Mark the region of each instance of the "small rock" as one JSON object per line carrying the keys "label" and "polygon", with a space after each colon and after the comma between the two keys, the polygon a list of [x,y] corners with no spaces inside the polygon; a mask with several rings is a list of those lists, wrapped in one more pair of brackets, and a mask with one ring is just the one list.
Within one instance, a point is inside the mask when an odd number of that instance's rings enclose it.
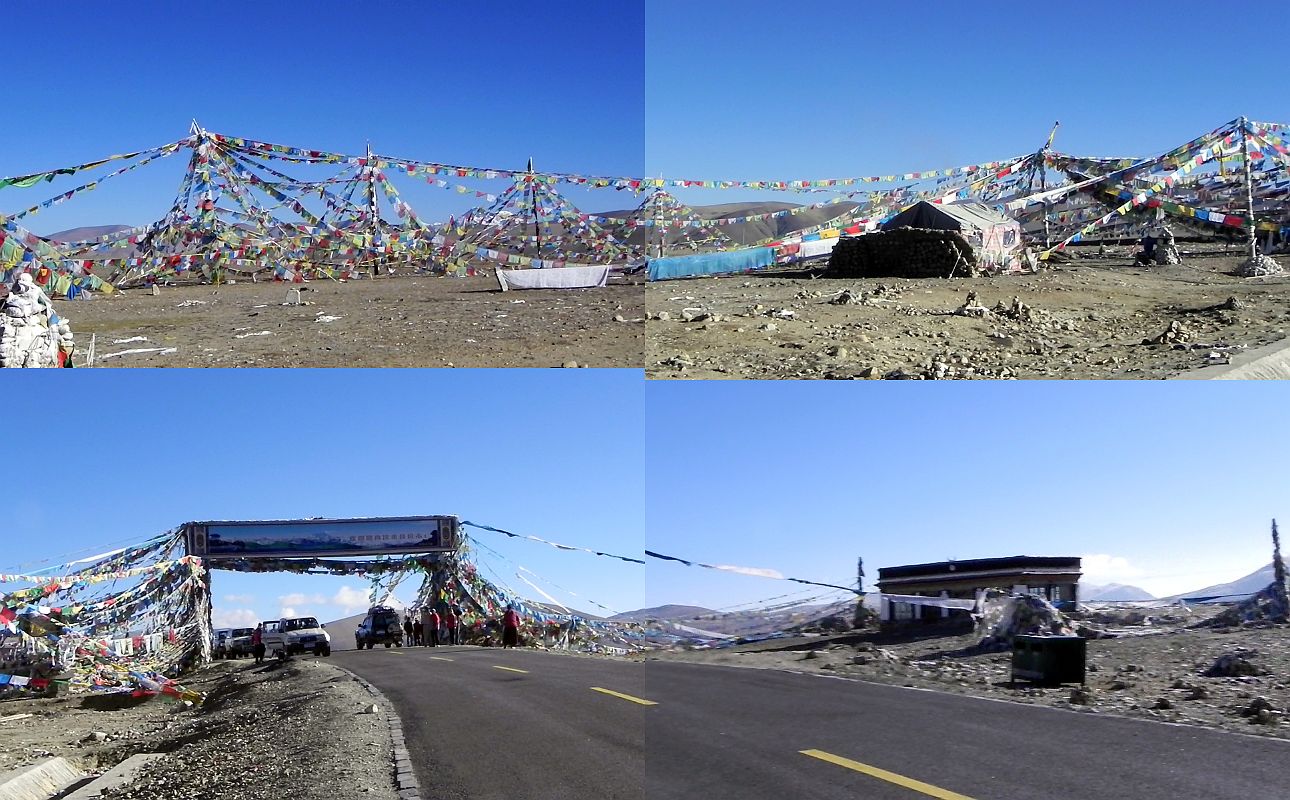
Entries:
{"label": "small rock", "polygon": [[579,368],[579,363],[575,360],[570,360],[562,363],[562,368]]}

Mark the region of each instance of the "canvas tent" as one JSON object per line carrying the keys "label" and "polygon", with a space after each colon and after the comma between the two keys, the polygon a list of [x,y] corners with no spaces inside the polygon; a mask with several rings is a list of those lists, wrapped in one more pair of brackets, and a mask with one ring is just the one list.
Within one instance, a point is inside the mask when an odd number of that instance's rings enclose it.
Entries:
{"label": "canvas tent", "polygon": [[894,216],[882,225],[884,231],[906,228],[953,231],[959,233],[974,248],[977,263],[986,270],[1010,270],[1020,268],[1021,228],[1019,223],[985,204],[968,202],[948,204],[936,204],[920,201]]}

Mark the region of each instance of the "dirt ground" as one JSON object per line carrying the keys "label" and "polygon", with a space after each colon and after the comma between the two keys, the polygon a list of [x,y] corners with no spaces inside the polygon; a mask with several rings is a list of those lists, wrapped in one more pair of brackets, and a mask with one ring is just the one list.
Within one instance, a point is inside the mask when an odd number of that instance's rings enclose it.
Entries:
{"label": "dirt ground", "polygon": [[[1211,629],[1195,628],[1196,620],[1213,612],[1203,610],[1195,614],[1173,612],[1155,616],[1149,624],[1118,628],[1120,638],[1088,640],[1086,686],[1071,684],[1051,689],[1010,682],[1011,652],[987,652],[976,649],[977,634],[910,640],[873,633],[771,641],[719,650],[688,650],[653,653],[649,658],[815,673],[1091,712],[1221,728],[1243,733],[1290,739],[1290,627]],[[1208,677],[1203,674],[1224,654],[1239,654],[1258,674]],[[1265,699],[1268,712],[1260,716],[1257,711]]]}
{"label": "dirt ground", "polygon": [[338,796],[395,800],[393,760],[387,725],[379,714],[364,713],[373,700],[350,673],[313,657],[298,657],[282,665],[272,662],[257,666],[249,659],[215,662],[180,681],[185,687],[207,693],[203,704],[187,706],[167,697],[134,699],[127,695],[81,695],[0,702],[0,718],[29,712],[33,716],[0,723],[0,773],[52,756],[62,756],[89,773],[102,773],[134,753],[161,752],[167,756],[145,767],[136,780],[109,797],[155,800],[194,800],[217,797],[229,800],[280,800],[284,779],[291,787],[290,796],[304,800],[331,800]]}
{"label": "dirt ground", "polygon": [[[645,359],[644,288],[639,281],[596,289],[500,291],[494,277],[453,278],[399,275],[342,283],[320,279],[302,285],[267,282],[212,286],[185,285],[161,287],[156,297],[147,289],[125,290],[84,301],[56,301],[56,310],[69,319],[77,341],[76,365],[82,365],[93,334],[97,367],[560,367],[571,361],[586,367],[641,368]],[[174,352],[104,356],[142,348],[174,348]],[[291,288],[301,288],[302,305],[285,305]]]}
{"label": "dirt ground", "polygon": [[[652,283],[647,289],[648,377],[664,379],[983,378],[1156,379],[1227,360],[1234,353],[1284,338],[1290,325],[1290,277],[1240,278],[1231,273],[1244,258],[1215,246],[1183,247],[1183,265],[1136,268],[1123,249],[1102,259],[1092,251],[1035,274],[951,279],[832,279],[811,277],[825,268],[822,261],[814,272],[775,272]],[[990,310],[979,316],[955,315],[970,291],[977,293],[977,305]],[[1176,322],[1182,326],[1182,341],[1145,345]],[[1014,297],[1029,308],[1029,320],[1011,313]],[[832,304],[847,289],[858,303]]]}

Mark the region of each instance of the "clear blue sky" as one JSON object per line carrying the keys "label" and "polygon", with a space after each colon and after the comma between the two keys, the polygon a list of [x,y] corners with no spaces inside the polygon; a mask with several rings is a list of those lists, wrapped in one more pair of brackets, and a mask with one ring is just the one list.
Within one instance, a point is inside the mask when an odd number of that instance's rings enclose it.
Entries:
{"label": "clear blue sky", "polygon": [[[67,375],[56,385],[37,372],[6,375],[9,396],[28,398],[30,408],[65,408],[64,414],[40,411],[30,420],[47,434],[56,423],[64,433],[31,440],[42,475],[7,497],[0,572],[78,551],[81,557],[108,549],[101,544],[137,542],[189,520],[457,514],[464,519],[569,544],[638,556],[644,546],[641,483],[642,445],[642,383],[639,371],[401,370],[336,371],[180,370],[137,371],[85,370]],[[542,576],[536,582],[561,602],[595,612],[595,608],[554,588],[553,583],[619,611],[643,606],[644,567],[470,530],[511,563],[486,553],[482,558],[496,574],[529,597],[538,596],[514,575],[519,564]],[[213,589],[217,612],[253,611],[250,617],[275,618],[284,605],[326,620],[344,615],[334,600],[343,587],[367,590],[362,579],[216,572]],[[400,594],[410,601],[416,585]]]}
{"label": "clear blue sky", "polygon": [[[212,5],[133,0],[113,4],[56,3],[15,0],[4,4],[5,28],[27,44],[0,53],[0,71],[12,77],[7,92],[11,120],[0,139],[0,175],[10,176],[77,164],[184,138],[194,117],[212,131],[311,148],[359,154],[369,139],[378,153],[449,163],[521,169],[530,155],[540,170],[635,176],[643,173],[643,11],[639,3],[561,2],[530,5],[499,2],[466,3],[255,3],[239,0]],[[45,234],[80,225],[147,223],[167,212],[185,166],[183,153],[111,180],[100,188],[28,220],[31,230]],[[475,201],[404,179],[394,181],[409,202],[430,220],[467,208]],[[73,177],[35,188],[0,191],[0,212],[12,213],[81,183]],[[593,211],[635,206],[631,196],[605,189],[592,196],[576,191],[571,199]],[[480,189],[497,192],[504,184],[479,184]]]}
{"label": "clear blue sky", "polygon": [[[1290,526],[1284,466],[1290,435],[1275,413],[1290,402],[1290,388],[1280,382],[1145,383],[1100,382],[890,383],[845,387],[827,382],[700,383],[651,382],[647,388],[646,510],[650,549],[709,563],[776,569],[785,575],[846,585],[854,582],[856,557],[864,556],[870,589],[881,566],[1020,554],[1085,556],[1085,582],[1136,584],[1161,596],[1243,577],[1271,561],[1270,518]],[[677,603],[716,607],[796,590],[795,584],[651,561],[646,584],[648,604]]]}
{"label": "clear blue sky", "polygon": [[[807,0],[792,3],[653,0],[646,6],[647,170],[677,178],[772,179],[835,178],[929,170],[1002,159],[1038,150],[1056,119],[1062,124],[1054,147],[1074,154],[1127,156],[1159,153],[1243,114],[1264,121],[1290,118],[1290,86],[1269,77],[1277,68],[1248,45],[1273,46],[1290,32],[1290,17],[1263,10],[1241,17],[1197,0],[1043,2],[1021,1],[840,4]],[[767,193],[681,190],[686,202],[701,203],[773,198]]]}

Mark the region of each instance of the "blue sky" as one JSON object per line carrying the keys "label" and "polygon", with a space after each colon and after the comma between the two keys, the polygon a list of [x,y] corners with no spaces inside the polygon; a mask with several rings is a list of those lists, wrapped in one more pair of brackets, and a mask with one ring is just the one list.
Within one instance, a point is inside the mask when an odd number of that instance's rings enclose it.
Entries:
{"label": "blue sky", "polygon": [[[1133,583],[1163,596],[1245,576],[1271,561],[1270,519],[1290,524],[1283,473],[1290,433],[1267,413],[1290,403],[1290,389],[1280,382],[1142,383],[1101,382],[889,383],[844,388],[827,382],[683,383],[651,382],[647,394],[646,509],[650,549],[708,563],[775,569],[787,576],[852,585],[857,557],[864,557],[870,589],[881,566],[1020,554],[1084,556],[1086,583]],[[649,604],[678,603],[715,607],[772,596],[802,588],[785,582],[651,561],[645,585]]]}
{"label": "blue sky", "polygon": [[[74,398],[74,414],[38,416],[32,423],[64,430],[38,448],[48,482],[9,495],[0,556],[0,572],[40,568],[68,553],[83,557],[160,533],[185,521],[444,514],[564,543],[630,555],[642,552],[644,536],[641,502],[642,384],[639,371],[406,370],[330,371],[148,371],[82,370],[53,385],[37,373],[8,375],[6,389],[21,398]],[[622,611],[643,606],[644,567],[482,532],[467,531],[501,556],[480,552],[485,569],[531,598],[537,595],[515,575],[521,565],[541,577],[534,581],[561,602],[595,612],[585,598]],[[284,606],[327,620],[343,616],[343,604],[368,585],[354,578],[216,572],[213,587],[217,613],[275,619]]]}
{"label": "blue sky", "polygon": [[[289,4],[236,1],[211,5],[132,0],[111,4],[55,3],[16,0],[5,4],[6,30],[34,32],[27,45],[0,53],[0,72],[14,77],[6,91],[17,120],[0,137],[0,175],[10,176],[77,164],[184,138],[194,117],[211,131],[310,148],[360,154],[369,139],[377,153],[449,163],[521,169],[530,155],[541,170],[636,176],[643,171],[643,12],[638,4],[563,1],[532,6],[503,3],[374,3],[361,6],[336,0]],[[28,220],[31,230],[46,234],[78,225],[147,223],[167,212],[185,167],[181,154],[111,180],[98,189]],[[404,179],[394,182],[425,218],[438,219],[474,204],[450,192]],[[0,192],[0,211],[10,213],[83,183],[72,177],[35,188]],[[570,198],[594,211],[635,206],[632,196],[605,189],[593,196],[577,191]],[[497,192],[504,184],[479,182],[479,189]]]}
{"label": "blue sky", "polygon": [[[76,397],[77,419],[43,451],[51,489],[13,493],[8,501],[1,572],[34,568],[144,538],[188,520],[379,516],[443,513],[556,541],[630,555],[649,549],[702,562],[777,570],[787,576],[850,585],[857,555],[864,557],[871,588],[880,566],[1016,554],[1084,556],[1087,583],[1128,582],[1163,595],[1242,577],[1270,561],[1269,519],[1290,523],[1282,475],[1290,434],[1262,412],[1290,403],[1290,389],[1279,383],[1147,383],[1089,382],[872,384],[845,392],[830,383],[643,383],[636,371],[148,371],[94,370],[71,374],[56,388],[34,372],[10,377],[20,397]],[[475,531],[486,576],[537,597],[516,574],[520,565],[537,574],[536,583],[562,603],[595,611],[589,600],[619,611],[671,602],[723,607],[808,589],[786,582],[651,561],[647,568]],[[223,619],[276,616],[285,607],[327,619],[341,616],[367,584],[356,579],[222,573],[215,573],[215,604]]]}
{"label": "blue sky", "polygon": [[[1243,114],[1260,121],[1284,120],[1290,113],[1290,86],[1266,77],[1270,68],[1248,52],[1248,39],[1267,44],[1284,39],[1290,27],[1287,16],[1260,10],[1243,19],[1196,0],[1038,3],[1020,1],[837,4],[806,0],[789,4],[722,0],[650,0],[646,20],[647,170],[679,178],[732,179],[821,179],[930,170],[1003,159],[1039,150],[1055,120],[1062,121],[1055,148],[1080,155],[1132,156],[1159,153]],[[684,190],[680,196],[692,204],[776,198],[767,193]]]}
{"label": "blue sky", "polygon": [[[233,2],[210,8],[142,0],[97,6],[20,1],[6,4],[6,22],[15,30],[56,31],[32,48],[12,48],[0,57],[22,123],[7,127],[0,148],[0,175],[25,174],[182,139],[194,117],[210,130],[319,149],[358,154],[369,140],[379,154],[516,169],[533,155],[540,170],[707,179],[829,178],[935,169],[1007,158],[1036,150],[1059,118],[1058,149],[1083,155],[1157,154],[1244,113],[1256,119],[1284,119],[1290,88],[1262,78],[1261,65],[1247,59],[1244,27],[1199,0],[1179,2],[983,3],[863,4],[656,0],[645,3],[564,2],[544,5],[383,3],[361,13],[339,0],[300,5]],[[38,234],[92,224],[143,224],[165,213],[184,169],[183,155],[147,166],[26,221]],[[394,182],[423,217],[437,222],[474,204],[475,199],[404,178]],[[13,212],[77,185],[76,177],[0,194],[0,211]],[[677,192],[689,204],[777,198],[817,203],[828,196],[687,190]],[[626,192],[570,190],[570,200],[590,212],[632,207],[640,200]],[[1253,17],[1258,41],[1279,42],[1290,28],[1283,15],[1265,13]],[[496,195],[505,182],[463,182]],[[1203,46],[1174,45],[1203,34]]]}

